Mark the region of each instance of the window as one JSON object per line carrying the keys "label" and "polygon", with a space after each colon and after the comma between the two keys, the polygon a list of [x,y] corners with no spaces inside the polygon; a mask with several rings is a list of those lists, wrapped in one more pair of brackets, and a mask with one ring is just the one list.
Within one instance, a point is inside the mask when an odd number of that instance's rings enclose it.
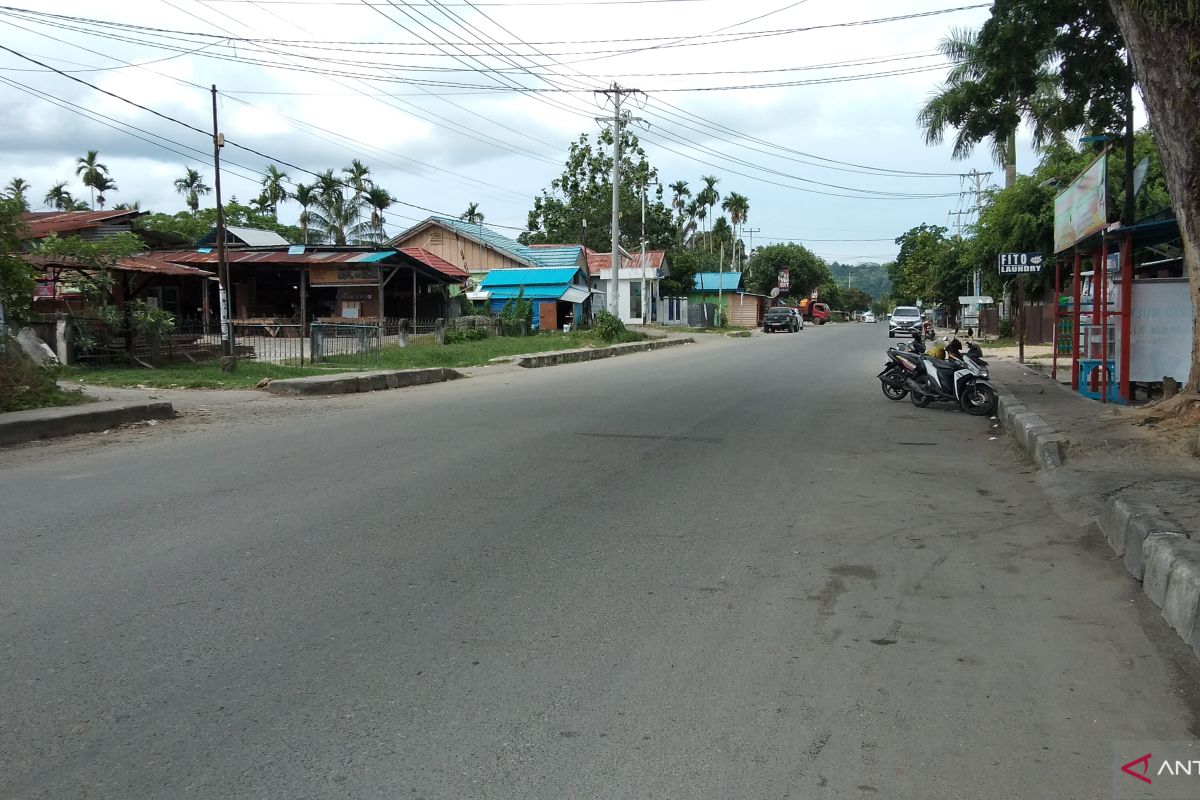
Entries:
{"label": "window", "polygon": [[640,318],[642,315],[642,287],[640,283],[634,283],[630,282],[630,318]]}

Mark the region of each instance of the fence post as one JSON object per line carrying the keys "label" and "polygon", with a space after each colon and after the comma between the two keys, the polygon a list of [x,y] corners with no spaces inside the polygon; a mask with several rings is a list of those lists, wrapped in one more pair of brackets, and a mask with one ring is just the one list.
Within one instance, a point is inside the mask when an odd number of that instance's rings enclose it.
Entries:
{"label": "fence post", "polygon": [[398,345],[403,348],[408,346],[409,332],[409,318],[402,318],[399,320],[398,337]]}
{"label": "fence post", "polygon": [[70,340],[69,342],[70,330],[69,321],[65,318],[60,318],[56,320],[56,354],[60,363],[66,365],[71,364]]}
{"label": "fence post", "polygon": [[445,322],[444,318],[438,318],[435,320],[434,335],[435,343],[438,345],[445,345]]}

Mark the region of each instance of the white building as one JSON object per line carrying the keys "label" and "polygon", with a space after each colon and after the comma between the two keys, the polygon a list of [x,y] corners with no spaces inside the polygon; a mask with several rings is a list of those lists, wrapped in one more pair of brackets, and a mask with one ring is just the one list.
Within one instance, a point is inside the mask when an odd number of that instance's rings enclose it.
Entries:
{"label": "white building", "polygon": [[[646,309],[646,318],[650,321],[656,321],[658,316],[657,301],[661,296],[660,289],[661,279],[669,275],[665,250],[647,251],[644,266],[639,253],[631,254],[622,249],[620,253],[621,261],[617,276],[619,318],[627,324],[642,322],[644,302],[647,296],[651,303]],[[611,254],[587,250],[588,269],[594,295],[600,295],[593,304],[595,310],[608,309],[612,281]],[[642,294],[645,285],[645,298]]]}

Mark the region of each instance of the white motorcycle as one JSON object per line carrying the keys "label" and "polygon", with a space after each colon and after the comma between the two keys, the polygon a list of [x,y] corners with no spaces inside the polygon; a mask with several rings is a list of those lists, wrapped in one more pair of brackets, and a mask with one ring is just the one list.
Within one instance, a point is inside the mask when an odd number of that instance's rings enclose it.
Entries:
{"label": "white motorcycle", "polygon": [[[907,384],[913,404],[923,408],[933,402],[953,402],[969,414],[976,416],[988,416],[994,412],[998,403],[998,396],[995,389],[988,381],[989,374],[987,362],[982,358],[982,352],[976,343],[971,343],[966,353],[956,358],[938,359],[927,355],[921,356],[922,373],[908,379]],[[948,351],[953,355],[958,355],[955,339]]]}

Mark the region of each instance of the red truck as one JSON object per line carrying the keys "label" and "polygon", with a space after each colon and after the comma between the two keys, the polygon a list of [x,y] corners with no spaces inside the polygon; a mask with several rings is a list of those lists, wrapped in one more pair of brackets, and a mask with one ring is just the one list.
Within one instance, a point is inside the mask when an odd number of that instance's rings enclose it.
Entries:
{"label": "red truck", "polygon": [[807,322],[812,322],[818,325],[824,325],[830,318],[830,311],[827,305],[818,301],[805,298],[799,302],[797,309]]}

